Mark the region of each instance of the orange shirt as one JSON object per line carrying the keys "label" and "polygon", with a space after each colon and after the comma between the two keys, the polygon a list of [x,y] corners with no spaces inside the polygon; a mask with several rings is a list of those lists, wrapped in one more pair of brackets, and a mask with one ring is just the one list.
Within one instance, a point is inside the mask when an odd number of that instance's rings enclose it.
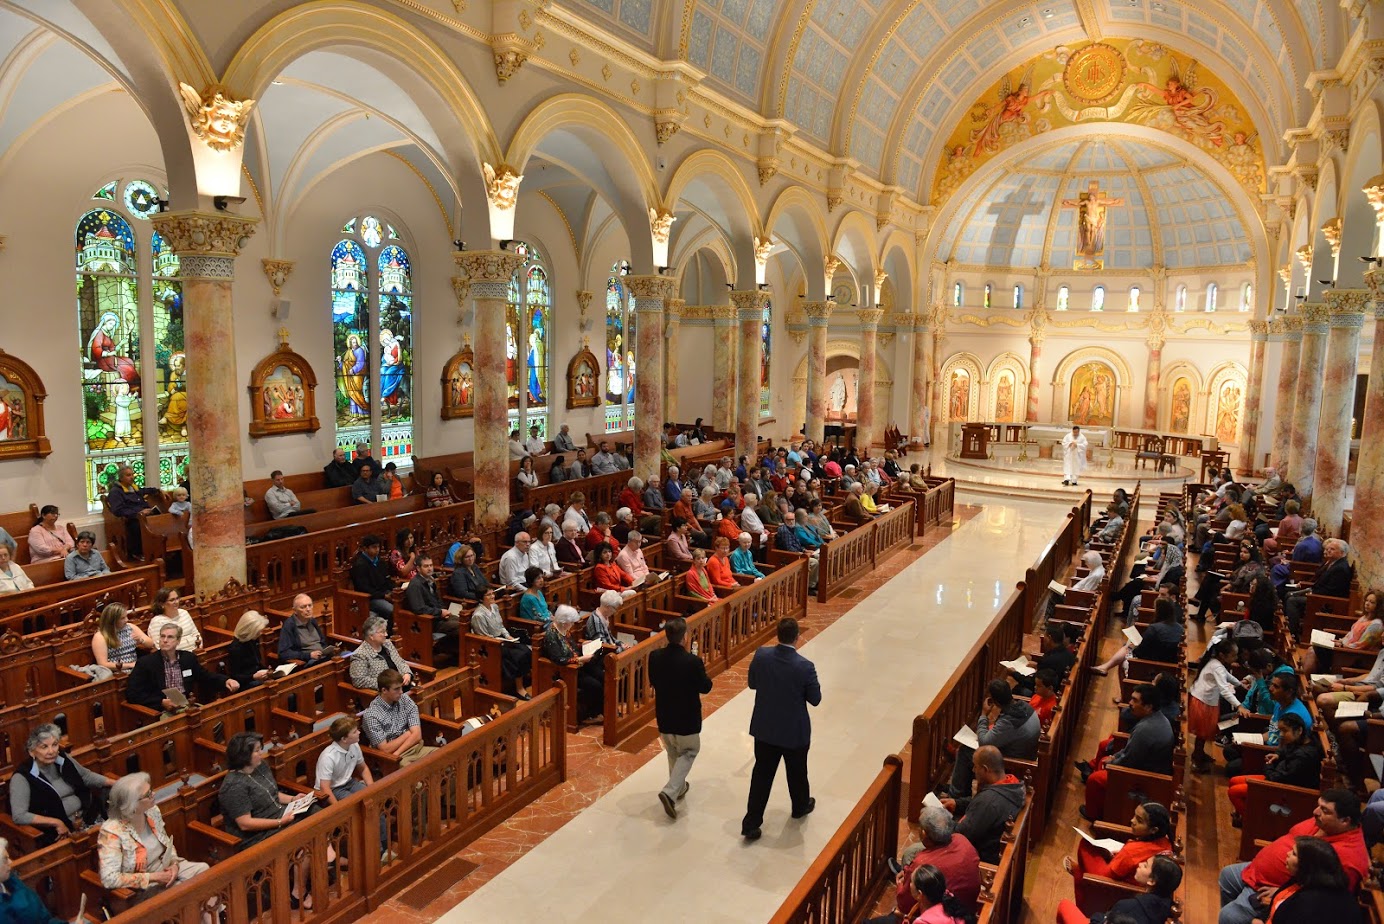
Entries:
{"label": "orange shirt", "polygon": [[1056,696],[1044,698],[1035,693],[1030,699],[1030,703],[1033,709],[1038,713],[1041,725],[1046,728],[1051,720],[1056,705],[1058,700]]}
{"label": "orange shirt", "polygon": [[597,588],[604,590],[621,590],[633,583],[631,576],[613,562],[596,564],[594,570],[594,581]]}
{"label": "orange shirt", "polygon": [[713,602],[718,599],[710,582],[706,571],[693,567],[687,571],[684,578],[686,587],[693,596]]}
{"label": "orange shirt", "polygon": [[735,579],[731,570],[728,558],[724,559],[714,555],[707,560],[706,569],[712,584],[717,587],[738,588],[738,584]]}
{"label": "orange shirt", "polygon": [[717,530],[718,535],[727,538],[733,547],[738,540],[738,536],[742,530],[733,518],[723,516],[722,520],[718,521]]}

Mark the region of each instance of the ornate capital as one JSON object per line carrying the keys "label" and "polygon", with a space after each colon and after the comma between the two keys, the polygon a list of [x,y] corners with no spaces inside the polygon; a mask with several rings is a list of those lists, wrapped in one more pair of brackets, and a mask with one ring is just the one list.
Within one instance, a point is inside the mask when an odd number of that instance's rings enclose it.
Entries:
{"label": "ornate capital", "polygon": [[652,237],[655,242],[661,244],[666,244],[669,239],[672,225],[677,217],[669,210],[665,209],[661,210],[650,208],[648,212]]}
{"label": "ornate capital", "polygon": [[838,190],[835,194],[829,192],[826,198],[826,203],[829,213],[834,212],[835,208],[839,207],[843,200],[843,197]]}
{"label": "ornate capital", "polygon": [[659,275],[630,275],[625,277],[624,281],[637,302],[641,300],[658,299],[662,303],[671,298],[677,292],[677,281],[674,277]]}
{"label": "ornate capital", "polygon": [[778,173],[779,163],[777,158],[760,158],[757,163],[757,167],[759,180],[761,186],[765,185]]}
{"label": "ornate capital", "polygon": [[875,274],[874,283],[877,289],[883,286],[888,277],[888,272],[881,270]]}
{"label": "ornate capital", "polygon": [[877,331],[880,322],[884,314],[883,309],[873,308],[868,308],[864,309],[857,309],[856,312],[862,331],[869,332]]}
{"label": "ornate capital", "polygon": [[655,130],[657,144],[661,146],[670,139],[680,130],[683,116],[679,109],[661,109],[655,111]]}
{"label": "ornate capital", "polygon": [[515,33],[492,36],[491,41],[494,63],[498,82],[503,85],[509,79],[526,63],[529,55],[529,44]]}
{"label": "ornate capital", "polygon": [[830,316],[836,307],[836,302],[828,300],[829,301],[805,301],[801,304],[808,321],[808,326],[816,328],[824,328],[828,326]]}
{"label": "ornate capital", "polygon": [[1310,275],[1313,251],[1311,244],[1304,244],[1295,251],[1296,256],[1305,273]]}
{"label": "ornate capital", "polygon": [[502,300],[508,297],[508,287],[513,273],[523,265],[524,259],[519,254],[507,251],[463,251],[452,254],[454,261],[460,273],[468,282],[472,297]]}
{"label": "ornate capital", "polygon": [[220,152],[233,150],[243,143],[248,120],[256,102],[252,99],[238,101],[225,96],[221,88],[211,84],[200,93],[187,83],[180,83],[179,88],[192,132],[211,149]]}
{"label": "ornate capital", "polygon": [[709,313],[713,320],[714,325],[718,327],[731,326],[737,321],[737,309],[735,305],[713,305],[709,307]]}
{"label": "ornate capital", "polygon": [[824,257],[824,273],[828,290],[830,290],[832,282],[836,273],[840,266],[841,260],[831,255]]}
{"label": "ornate capital", "polygon": [[1384,174],[1379,174],[1367,181],[1362,188],[1369,202],[1376,214],[1377,221],[1384,221]]}
{"label": "ornate capital", "polygon": [[586,290],[577,290],[576,295],[581,315],[585,316],[593,297],[593,292]]}
{"label": "ornate capital", "polygon": [[1339,257],[1343,227],[1343,221],[1339,216],[1322,223],[1321,230],[1331,249],[1333,258]]}
{"label": "ornate capital", "polygon": [[517,190],[524,177],[516,173],[512,167],[502,164],[497,170],[488,163],[482,164],[488,201],[494,208],[504,211],[512,210],[517,202]]}
{"label": "ornate capital", "polygon": [[665,314],[669,322],[675,324],[681,321],[683,310],[686,305],[685,299],[679,298],[668,298],[665,302]]}
{"label": "ornate capital", "polygon": [[1364,280],[1369,290],[1371,299],[1374,303],[1377,312],[1384,309],[1384,270],[1378,269],[1371,269],[1364,274]]}
{"label": "ornate capital", "polygon": [[465,309],[470,293],[470,280],[463,276],[451,276],[451,282],[459,307]]}
{"label": "ornate capital", "polygon": [[1300,342],[1302,338],[1303,322],[1303,318],[1297,315],[1287,315],[1279,318],[1285,341],[1290,342]]}
{"label": "ornate capital", "polygon": [[915,333],[920,335],[928,333],[931,329],[929,316],[925,314],[918,314],[913,317],[912,327]]}
{"label": "ornate capital", "polygon": [[180,273],[184,278],[193,277],[230,279],[234,274],[234,260],[254,233],[259,220],[220,212],[186,211],[151,214],[150,222],[180,258]]}
{"label": "ornate capital", "polygon": [[1303,303],[1300,313],[1300,318],[1304,334],[1320,334],[1327,332],[1330,313],[1326,305],[1319,303]]}
{"label": "ornate capital", "polygon": [[772,249],[774,245],[771,236],[767,236],[762,239],[758,237],[753,238],[755,261],[760,267],[766,265]]}
{"label": "ornate capital", "polygon": [[768,297],[767,293],[757,290],[737,290],[730,293],[732,304],[740,320],[759,320],[762,316],[764,302]]}
{"label": "ornate capital", "polygon": [[1269,322],[1265,320],[1249,320],[1248,325],[1251,335],[1251,339],[1261,341],[1267,339],[1269,328]]}
{"label": "ornate capital", "polygon": [[1281,281],[1285,286],[1289,285],[1291,281],[1292,269],[1290,265],[1281,268],[1276,272]]}
{"label": "ornate capital", "polygon": [[1338,289],[1325,292],[1326,308],[1330,318],[1329,323],[1332,328],[1343,329],[1359,329],[1362,325],[1371,300],[1371,292],[1367,289]]}
{"label": "ornate capital", "polygon": [[295,266],[294,261],[278,260],[264,258],[261,262],[266,276],[276,297],[281,294],[281,290]]}
{"label": "ornate capital", "polygon": [[1032,342],[1039,343],[1044,342],[1047,327],[1050,321],[1049,312],[1043,307],[1038,304],[1026,311],[1024,319],[1030,326],[1029,338]]}

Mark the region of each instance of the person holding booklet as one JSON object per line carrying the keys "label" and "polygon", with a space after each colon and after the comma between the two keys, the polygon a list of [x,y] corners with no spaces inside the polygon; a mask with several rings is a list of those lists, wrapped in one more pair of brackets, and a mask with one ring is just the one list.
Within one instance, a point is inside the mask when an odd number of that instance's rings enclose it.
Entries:
{"label": "person holding booklet", "polygon": [[1075,860],[1071,856],[1064,858],[1063,867],[1073,878],[1075,903],[1084,911],[1089,909],[1089,899],[1083,893],[1084,876],[1097,876],[1123,882],[1133,882],[1138,868],[1149,858],[1172,851],[1173,822],[1169,810],[1157,802],[1146,802],[1136,807],[1130,822],[1130,837],[1125,841],[1094,838],[1077,828],[1081,836]]}
{"label": "person holding booklet", "polygon": [[[270,768],[263,760],[267,750],[262,736],[254,732],[241,732],[232,736],[226,747],[227,770],[219,792],[223,823],[228,833],[239,838],[241,850],[261,842],[311,810],[314,794],[298,797],[281,792]],[[291,903],[293,909],[312,909],[311,895],[305,898],[307,867],[305,859],[292,863]]]}
{"label": "person holding booklet", "polygon": [[1278,728],[1278,746],[1276,752],[1265,757],[1265,774],[1233,776],[1230,781],[1228,795],[1234,809],[1232,813],[1232,825],[1238,829],[1241,825],[1247,802],[1250,780],[1266,780],[1287,785],[1315,789],[1320,785],[1320,773],[1323,756],[1322,750],[1313,737],[1308,734],[1309,728],[1298,714],[1291,712],[1280,717]]}
{"label": "person holding booklet", "polygon": [[973,780],[971,754],[980,747],[993,746],[1005,757],[1030,760],[1036,757],[1041,728],[1039,717],[1028,700],[1016,698],[1007,681],[998,678],[987,685],[987,696],[983,702],[974,733],[967,726],[955,738],[961,746],[957,754],[949,789],[951,796],[960,798],[970,794]]}
{"label": "person holding booklet", "polygon": [[1092,669],[1097,674],[1104,677],[1109,670],[1121,665],[1131,657],[1163,663],[1178,663],[1181,658],[1181,646],[1185,636],[1185,627],[1181,621],[1179,608],[1172,595],[1175,591],[1174,585],[1161,585],[1155,607],[1155,620],[1143,634],[1133,625],[1122,630],[1127,642],[1104,663]]}

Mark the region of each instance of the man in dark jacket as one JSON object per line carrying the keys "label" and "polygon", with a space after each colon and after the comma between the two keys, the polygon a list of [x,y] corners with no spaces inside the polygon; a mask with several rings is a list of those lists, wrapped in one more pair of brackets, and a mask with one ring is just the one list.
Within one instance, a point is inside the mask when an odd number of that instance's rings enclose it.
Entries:
{"label": "man in dark jacket", "polygon": [[1127,744],[1107,760],[1102,768],[1094,771],[1086,778],[1086,804],[1079,811],[1083,818],[1094,820],[1102,817],[1108,774],[1106,767],[1117,766],[1159,774],[1169,774],[1172,768],[1173,732],[1168,718],[1161,710],[1162,705],[1161,696],[1154,685],[1145,683],[1137,686],[1132,693],[1128,709],[1134,721]]}
{"label": "man in dark jacket", "polygon": [[[441,634],[444,641],[449,641],[454,645],[459,629],[459,620],[454,616],[445,616],[436,585],[433,560],[429,555],[421,555],[418,560],[418,571],[409,582],[405,595],[405,605],[410,612],[434,617],[432,631],[434,636]],[[452,645],[443,645],[451,650]]]}
{"label": "man in dark jacket", "polygon": [[187,694],[196,685],[204,692],[236,692],[239,688],[237,681],[205,670],[192,652],[179,651],[177,647],[182,635],[182,628],[172,622],[160,628],[158,642],[159,650],[138,659],[127,681],[127,701],[169,715],[181,708],[166,696],[165,689],[175,689]]}
{"label": "man in dark jacket", "polygon": [[314,603],[308,594],[297,594],[293,600],[291,616],[281,625],[278,653],[279,661],[301,661],[310,664],[318,664],[335,652],[327,645],[327,638],[313,615]]}
{"label": "man in dark jacket", "polygon": [[[976,724],[976,737],[981,746],[994,746],[1006,757],[1030,760],[1036,758],[1041,722],[1030,702],[1015,697],[1008,683],[1001,678],[988,683],[986,697]],[[972,749],[963,745],[958,751],[950,786],[950,793],[956,797],[967,796],[971,791],[973,778],[971,757]]]}
{"label": "man in dark jacket", "polygon": [[686,619],[677,617],[665,621],[664,628],[667,645],[649,655],[649,678],[657,696],[655,702],[657,725],[669,765],[669,780],[658,796],[666,813],[674,820],[677,816],[676,803],[682,800],[689,787],[686,779],[699,751],[702,720],[700,696],[711,691],[712,684],[701,658],[682,647],[687,631]]}
{"label": "man in dark jacket", "polygon": [[1007,823],[1018,814],[1025,800],[1025,787],[1021,780],[1004,770],[1004,757],[995,746],[982,746],[972,756],[973,773],[978,785],[976,796],[969,798],[945,798],[941,800],[943,806],[960,818],[956,831],[972,843],[982,862],[994,864],[999,862],[1002,851],[1001,839]]}
{"label": "man in dark jacket", "polygon": [[1307,602],[1307,594],[1345,598],[1349,598],[1353,574],[1353,570],[1347,559],[1350,547],[1344,540],[1332,538],[1323,542],[1323,560],[1311,585],[1291,591],[1284,602],[1284,611],[1294,635],[1299,634]]}
{"label": "man in dark jacket", "polygon": [[748,687],[757,692],[749,731],[754,740],[755,763],[752,773],[746,814],[742,821],[742,837],[751,841],[760,838],[763,816],[781,758],[784,763],[794,819],[804,817],[815,809],[815,799],[811,797],[807,769],[811,730],[808,707],[821,704],[821,690],[814,664],[794,650],[800,629],[795,619],[785,617],[779,621],[777,632],[778,644],[757,649],[748,671]]}
{"label": "man in dark jacket", "polygon": [[333,459],[323,469],[325,487],[329,488],[348,487],[356,480],[357,474],[355,467],[347,462],[344,450],[338,447],[333,451]]}
{"label": "man in dark jacket", "polygon": [[389,598],[393,590],[393,583],[390,577],[388,562],[381,555],[382,540],[374,534],[365,536],[350,569],[350,574],[353,590],[370,595],[369,608],[371,612],[388,620],[390,634],[393,634],[393,603]]}

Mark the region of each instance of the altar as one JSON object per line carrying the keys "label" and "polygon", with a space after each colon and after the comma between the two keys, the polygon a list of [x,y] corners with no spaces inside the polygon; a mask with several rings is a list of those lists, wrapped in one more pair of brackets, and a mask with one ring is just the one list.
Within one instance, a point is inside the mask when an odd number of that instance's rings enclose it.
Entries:
{"label": "altar", "polygon": [[[1027,439],[1038,444],[1038,458],[1054,458],[1056,448],[1071,431],[1070,426],[1031,424],[1027,428]],[[1111,446],[1111,430],[1102,428],[1083,428],[1080,433],[1086,438],[1088,445],[1087,453],[1088,461],[1093,458],[1092,453],[1098,448],[1105,448]]]}

